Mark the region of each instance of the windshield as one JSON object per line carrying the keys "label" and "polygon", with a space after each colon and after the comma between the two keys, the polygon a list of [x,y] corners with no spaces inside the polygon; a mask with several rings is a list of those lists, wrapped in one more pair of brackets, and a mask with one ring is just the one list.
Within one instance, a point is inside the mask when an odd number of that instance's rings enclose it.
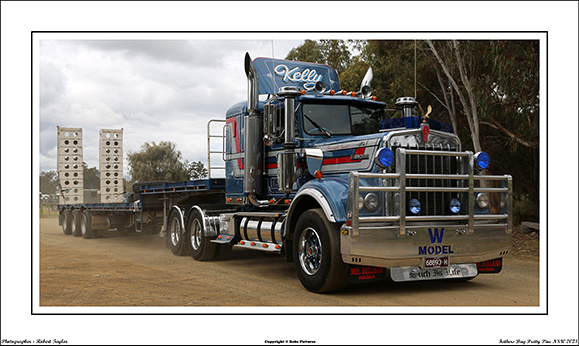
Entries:
{"label": "windshield", "polygon": [[375,133],[378,131],[378,125],[380,120],[384,118],[384,112],[383,108],[367,108],[358,106],[342,104],[302,104],[302,113],[304,116],[303,124],[305,133],[312,135],[361,135]]}

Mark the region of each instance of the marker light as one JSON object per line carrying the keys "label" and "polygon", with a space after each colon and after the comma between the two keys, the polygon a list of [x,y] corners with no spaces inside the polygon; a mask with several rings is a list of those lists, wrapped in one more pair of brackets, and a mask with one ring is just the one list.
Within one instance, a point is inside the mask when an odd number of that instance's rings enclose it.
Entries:
{"label": "marker light", "polygon": [[449,208],[452,214],[457,214],[460,212],[461,208],[461,202],[456,198],[452,198],[449,203]]}
{"label": "marker light", "polygon": [[485,193],[479,193],[476,197],[476,202],[479,208],[484,209],[488,207],[489,203],[489,198],[487,194]]}
{"label": "marker light", "polygon": [[417,215],[420,213],[421,209],[421,203],[418,199],[414,198],[410,200],[408,204],[409,209],[412,214]]}
{"label": "marker light", "polygon": [[376,155],[375,160],[378,165],[382,168],[384,168],[388,167],[393,163],[394,157],[393,152],[388,148],[384,147],[379,150]]}
{"label": "marker light", "polygon": [[489,167],[490,163],[490,159],[489,155],[485,152],[481,152],[483,151],[476,153],[474,156],[475,161],[479,169],[485,169]]}

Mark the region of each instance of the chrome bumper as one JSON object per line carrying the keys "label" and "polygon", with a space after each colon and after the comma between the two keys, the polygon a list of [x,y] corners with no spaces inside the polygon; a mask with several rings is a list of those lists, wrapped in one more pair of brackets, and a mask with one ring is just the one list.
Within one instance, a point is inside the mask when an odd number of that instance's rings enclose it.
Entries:
{"label": "chrome bumper", "polygon": [[[350,172],[347,214],[347,220],[341,229],[341,252],[344,263],[387,267],[410,266],[422,266],[425,257],[440,256],[448,256],[452,264],[478,262],[505,256],[511,247],[512,217],[512,179],[510,175],[496,176],[474,175],[472,152],[456,152],[409,150],[399,148],[397,154],[397,173],[368,173]],[[406,216],[406,192],[425,192],[440,192],[463,193],[469,195],[465,205],[467,213],[463,215],[442,215]],[[463,168],[464,174],[410,174],[405,172],[407,155],[459,156],[466,163]],[[384,201],[396,194],[399,199],[396,208],[382,206],[382,215],[363,216],[360,212],[358,201],[360,193],[381,193]],[[475,193],[500,193],[506,204],[504,213],[492,214],[474,214]],[[407,179],[450,180],[462,182],[455,187],[413,186],[406,185]],[[498,182],[504,187],[484,187],[485,182]],[[364,184],[360,184],[360,179],[367,179]]]}

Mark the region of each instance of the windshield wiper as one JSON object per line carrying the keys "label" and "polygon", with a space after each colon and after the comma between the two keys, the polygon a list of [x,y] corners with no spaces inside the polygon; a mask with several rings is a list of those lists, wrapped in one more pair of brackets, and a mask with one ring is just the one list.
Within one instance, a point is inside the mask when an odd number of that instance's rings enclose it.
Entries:
{"label": "windshield wiper", "polygon": [[311,124],[315,126],[317,130],[318,130],[323,133],[323,134],[329,136],[327,137],[332,138],[332,135],[324,128],[319,125],[305,114],[302,115],[307,119],[307,120],[311,122]]}

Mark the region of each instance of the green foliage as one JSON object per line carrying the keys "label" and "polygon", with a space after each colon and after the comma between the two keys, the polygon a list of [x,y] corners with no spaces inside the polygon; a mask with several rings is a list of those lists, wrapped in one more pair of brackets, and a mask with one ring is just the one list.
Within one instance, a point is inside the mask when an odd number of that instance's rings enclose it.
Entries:
{"label": "green foliage", "polygon": [[54,194],[57,192],[58,180],[57,172],[54,169],[49,171],[42,171],[40,174],[40,192],[44,194]]}
{"label": "green foliage", "polygon": [[89,168],[87,164],[83,161],[83,181],[84,189],[100,189],[100,178],[98,169],[95,167]]}
{"label": "green foliage", "polygon": [[[40,191],[44,194],[54,194],[58,192],[59,179],[56,170],[51,170],[49,171],[42,171],[40,174]],[[85,161],[83,164],[83,185],[84,189],[100,189],[100,181],[99,172],[96,167],[89,168]]]}
{"label": "green foliage", "polygon": [[158,143],[152,142],[147,142],[142,145],[140,151],[127,154],[129,173],[132,178],[132,183],[150,181],[168,181],[172,182],[188,180],[188,172],[186,164],[182,161],[182,155],[180,151],[176,150],[174,142],[162,141]]}
{"label": "green foliage", "polygon": [[293,60],[317,63],[330,65],[340,74],[348,68],[351,59],[350,46],[360,48],[362,43],[358,41],[330,40],[327,39],[323,40],[305,40],[304,44],[292,49],[288,54],[286,58],[288,60]]}
{"label": "green foliage", "polygon": [[195,162],[191,162],[188,166],[188,174],[191,180],[205,179],[208,175],[208,171],[204,166],[204,164],[200,161],[193,161]]}

